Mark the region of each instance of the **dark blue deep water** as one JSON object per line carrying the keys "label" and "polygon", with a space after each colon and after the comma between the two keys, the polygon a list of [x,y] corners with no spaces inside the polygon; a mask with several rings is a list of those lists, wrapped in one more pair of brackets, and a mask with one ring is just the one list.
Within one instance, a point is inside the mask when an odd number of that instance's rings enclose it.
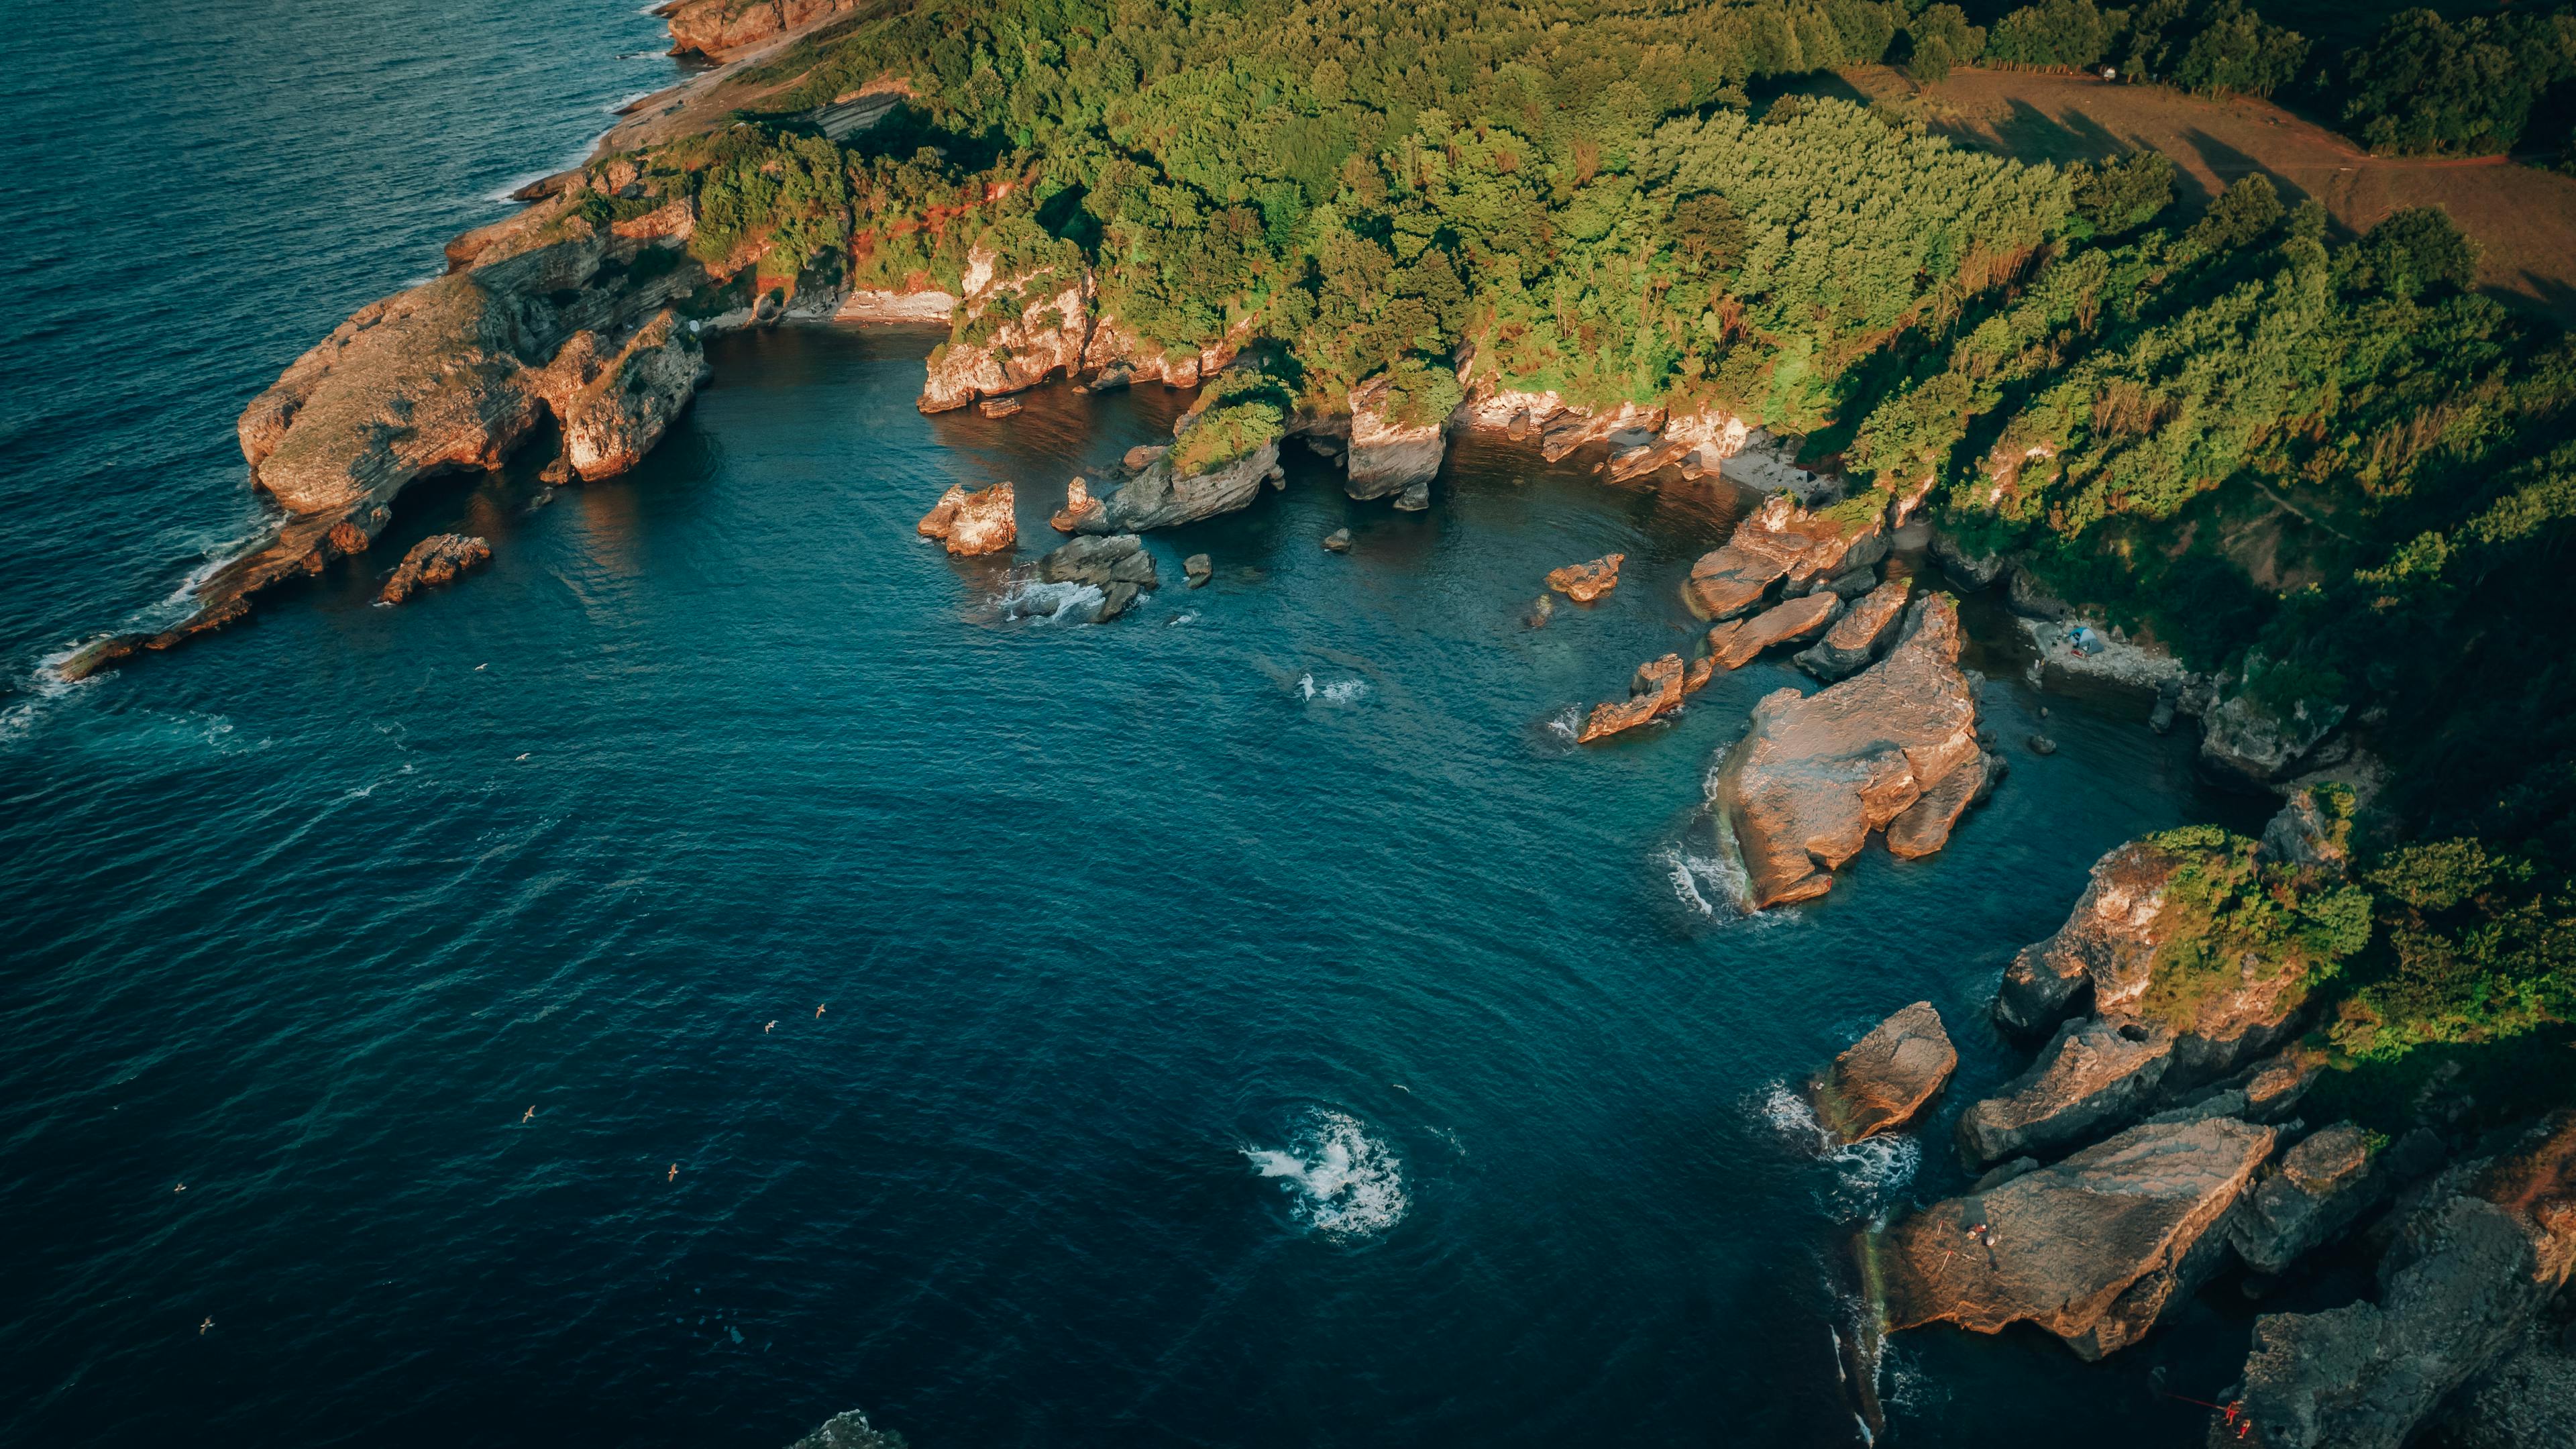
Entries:
{"label": "dark blue deep water", "polygon": [[[1929,862],[1866,855],[1819,907],[1735,918],[1699,810],[1705,773],[1756,697],[1800,678],[1774,661],[1718,681],[1675,727],[1579,753],[1550,724],[1692,636],[1674,586],[1742,505],[1722,488],[1613,489],[1498,443],[1462,446],[1428,516],[1349,503],[1310,465],[1243,515],[1152,540],[1169,587],[1108,628],[1003,616],[1004,566],[950,561],[911,526],[949,481],[1017,480],[1029,546],[1067,476],[1167,431],[1181,396],[1040,394],[1010,421],[914,411],[927,333],[809,329],[721,340],[715,385],[643,468],[544,505],[527,471],[422,485],[378,551],[262,605],[258,622],[71,689],[44,683],[43,658],[95,630],[147,617],[256,516],[230,429],[240,405],[351,308],[435,269],[446,236],[500,213],[490,194],[577,154],[616,102],[673,74],[630,0],[110,3],[18,13],[0,460],[0,1441],[13,1445],[775,1445],[852,1406],[930,1449],[999,1445],[1850,1444],[1831,1347],[1851,1224],[1961,1179],[1944,1143],[1958,1105],[2018,1065],[1979,1016],[2002,960],[2061,919],[2095,855],[2139,831],[2239,808],[2196,793],[2183,740],[2019,686],[1998,620],[1978,615],[1997,733],[2056,736]],[[2178,1443],[2199,1421],[2146,1389],[2160,1362],[2183,1388],[2218,1383],[2243,1329],[2215,1289],[2174,1334],[2092,1369],[2038,1336],[1900,1338],[1886,1366],[1897,1443]],[[1820,1162],[1780,1093],[1888,1010],[1927,996],[1950,1018],[1967,1065],[1924,1141]],[[492,570],[398,611],[369,606],[378,575],[414,537],[456,526],[492,540]],[[1516,622],[1548,567],[1626,551],[1620,590],[1533,633]],[[1180,589],[1181,556],[1213,554],[1213,585]]]}

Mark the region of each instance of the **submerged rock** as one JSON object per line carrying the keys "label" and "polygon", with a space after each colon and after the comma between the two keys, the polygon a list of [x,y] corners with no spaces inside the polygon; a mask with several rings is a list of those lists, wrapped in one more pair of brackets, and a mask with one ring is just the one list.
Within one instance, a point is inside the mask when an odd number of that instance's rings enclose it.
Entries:
{"label": "submerged rock", "polygon": [[917,525],[918,534],[942,541],[948,553],[957,557],[978,556],[1012,549],[1016,544],[1015,498],[1011,483],[1000,482],[970,493],[960,485],[952,485]]}
{"label": "submerged rock", "polygon": [[[898,1433],[874,1428],[863,1412],[854,1410],[838,1414],[792,1445],[789,1449],[909,1449],[906,1440]],[[711,0],[697,0],[709,4]]]}
{"label": "submerged rock", "polygon": [[1727,544],[1698,559],[1684,588],[1684,600],[1701,617],[1720,621],[1755,611],[1781,580],[1797,586],[1876,563],[1889,547],[1883,520],[1874,514],[1859,519],[1805,510],[1787,495],[1773,495],[1739,525]]}
{"label": "submerged rock", "polygon": [[1891,1016],[1844,1053],[1811,1085],[1810,1096],[1822,1124],[1845,1144],[1908,1126],[1944,1087],[1959,1058],[1932,1003],[1916,1002]]}
{"label": "submerged rock", "polygon": [[380,592],[381,603],[400,604],[422,589],[452,584],[466,572],[490,562],[491,550],[483,538],[451,533],[429,536],[412,546]]}
{"label": "submerged rock", "polygon": [[1732,671],[1752,661],[1768,648],[1802,642],[1820,633],[1842,613],[1842,599],[1832,593],[1815,593],[1793,599],[1747,619],[1732,620],[1712,625],[1707,637],[1708,654],[1718,665]]}
{"label": "submerged rock", "polygon": [[1522,618],[1527,627],[1534,628],[1542,627],[1551,619],[1554,609],[1553,596],[1549,594],[1538,595]]}
{"label": "submerged rock", "polygon": [[1625,554],[1613,553],[1589,562],[1570,565],[1553,570],[1545,577],[1550,590],[1564,593],[1576,602],[1589,603],[1615,588]]}
{"label": "submerged rock", "polygon": [[1987,1334],[2027,1321],[2057,1336],[2087,1361],[2118,1351],[2149,1333],[2168,1304],[2191,1293],[2225,1258],[2224,1224],[2275,1143],[2274,1130],[2223,1117],[2187,1123],[2142,1125],[2055,1164],[2020,1174],[1978,1195],[1941,1202],[1895,1225],[1871,1245],[1885,1282],[1887,1324],[1894,1330],[1942,1321]]}
{"label": "submerged rock", "polygon": [[[2243,1418],[2266,1449],[2401,1449],[2443,1400],[2517,1343],[2536,1314],[2564,1286],[2576,1261],[2576,1113],[2560,1111],[2499,1157],[2461,1166],[2435,1179],[2405,1218],[2378,1270],[2378,1298],[2318,1313],[2268,1315],[2258,1318],[2240,1392]],[[2212,1426],[2214,1445],[2235,1432]]]}
{"label": "submerged rock", "polygon": [[1333,531],[1325,536],[1322,542],[1325,549],[1335,552],[1347,552],[1352,545],[1352,536],[1348,528],[1340,528]]}
{"label": "submerged rock", "polygon": [[1910,591],[1910,580],[1892,579],[1871,588],[1836,621],[1820,642],[1793,657],[1796,664],[1810,674],[1830,684],[1846,678],[1871,664],[1895,637]]}
{"label": "submerged rock", "polygon": [[1683,696],[1684,666],[1679,654],[1669,654],[1639,667],[1631,682],[1629,700],[1595,705],[1578,736],[1577,743],[1586,743],[1636,727],[1680,706]]}
{"label": "submerged rock", "polygon": [[[1974,692],[1957,664],[1960,641],[1956,611],[1946,596],[1932,593],[1913,605],[1899,642],[1880,664],[1809,697],[1787,688],[1770,694],[1754,706],[1749,729],[1721,766],[1717,796],[1741,851],[1755,908],[1811,898],[1830,890],[1833,870],[1859,852],[1872,831],[1898,823],[1959,770],[1980,767]],[[1919,850],[1937,848],[1942,831],[1908,831]],[[1948,810],[1953,802],[1943,794],[1926,807],[1928,814]]]}

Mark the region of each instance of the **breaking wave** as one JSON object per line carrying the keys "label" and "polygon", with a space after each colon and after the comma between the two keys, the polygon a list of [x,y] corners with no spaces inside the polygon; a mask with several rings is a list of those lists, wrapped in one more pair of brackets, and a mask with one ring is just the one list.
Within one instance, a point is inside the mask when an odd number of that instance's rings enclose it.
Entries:
{"label": "breaking wave", "polygon": [[1819,1159],[1832,1169],[1831,1179],[1819,1194],[1819,1206],[1842,1220],[1875,1219],[1882,1216],[1912,1182],[1922,1162],[1921,1142],[1909,1135],[1885,1134],[1844,1145],[1821,1124],[1805,1095],[1781,1081],[1767,1087],[1754,1109],[1787,1144]]}
{"label": "breaking wave", "polygon": [[1101,589],[1092,585],[1068,582],[1056,583],[1026,581],[1013,584],[999,600],[999,617],[1004,620],[1021,620],[1048,624],[1085,622],[1095,614],[1105,597]]}
{"label": "breaking wave", "polygon": [[1332,1238],[1355,1239],[1372,1236],[1398,1223],[1409,1206],[1397,1157],[1354,1118],[1331,1108],[1313,1108],[1283,1149],[1244,1148],[1242,1153],[1261,1177],[1280,1180],[1293,1194],[1292,1210],[1303,1223]]}
{"label": "breaking wave", "polygon": [[1370,689],[1364,680],[1354,677],[1329,681],[1319,685],[1310,671],[1300,677],[1297,685],[1303,699],[1310,702],[1318,699],[1337,705],[1354,703],[1367,695]]}

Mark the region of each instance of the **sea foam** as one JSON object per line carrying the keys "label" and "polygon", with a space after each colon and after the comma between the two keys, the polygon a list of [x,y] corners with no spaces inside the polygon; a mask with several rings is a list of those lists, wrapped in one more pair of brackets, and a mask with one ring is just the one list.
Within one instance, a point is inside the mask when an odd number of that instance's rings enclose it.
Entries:
{"label": "sea foam", "polygon": [[1283,1149],[1244,1148],[1243,1155],[1261,1177],[1280,1180],[1293,1196],[1292,1211],[1307,1225],[1331,1238],[1358,1239],[1381,1233],[1401,1219],[1409,1205],[1398,1160],[1385,1143],[1371,1136],[1357,1119],[1330,1108],[1314,1108],[1307,1114]]}

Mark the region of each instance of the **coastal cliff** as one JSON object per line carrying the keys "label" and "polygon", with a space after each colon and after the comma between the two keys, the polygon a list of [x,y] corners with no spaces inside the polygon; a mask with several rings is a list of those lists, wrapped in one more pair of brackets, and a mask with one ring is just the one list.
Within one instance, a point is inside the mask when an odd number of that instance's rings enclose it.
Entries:
{"label": "coastal cliff", "polygon": [[653,12],[667,21],[675,52],[719,59],[841,15],[854,13],[863,8],[859,0],[674,0]]}

